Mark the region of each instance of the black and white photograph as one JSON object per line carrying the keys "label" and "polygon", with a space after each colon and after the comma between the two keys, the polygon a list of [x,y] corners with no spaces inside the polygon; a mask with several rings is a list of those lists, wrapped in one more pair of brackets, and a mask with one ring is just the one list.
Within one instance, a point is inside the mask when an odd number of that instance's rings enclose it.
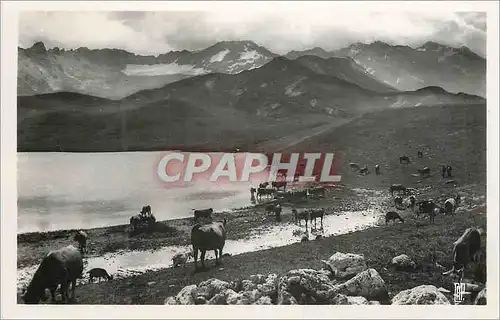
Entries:
{"label": "black and white photograph", "polygon": [[[193,305],[190,316],[207,317],[207,305],[219,306],[220,315],[229,305],[237,305],[235,317],[263,317],[266,312],[243,308],[258,305],[305,307],[283,312],[282,317],[312,317],[321,310],[319,317],[355,317],[399,310],[400,317],[440,317],[435,310],[471,318],[498,318],[498,1],[458,2],[436,1],[422,2],[304,1],[101,2],[46,2],[4,1],[2,12],[2,301],[34,317],[55,313],[80,318],[101,305],[137,305],[164,305],[165,310],[150,316],[185,318],[176,306]],[[434,311],[403,311],[413,305],[426,305]],[[124,312],[114,318],[145,314]]]}

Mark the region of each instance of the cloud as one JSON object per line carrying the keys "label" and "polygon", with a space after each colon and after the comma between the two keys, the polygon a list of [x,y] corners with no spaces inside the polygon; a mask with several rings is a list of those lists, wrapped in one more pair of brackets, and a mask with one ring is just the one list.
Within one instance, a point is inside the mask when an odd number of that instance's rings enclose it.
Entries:
{"label": "cloud", "polygon": [[251,40],[279,54],[283,54],[291,50],[301,50],[317,46],[330,50],[337,49],[358,41],[367,42],[378,40],[394,44],[417,46],[427,41],[433,41],[456,47],[466,46],[481,55],[486,56],[486,14],[482,12],[404,12],[334,11],[332,6],[318,4],[299,10],[283,10],[283,7],[262,6],[254,10],[234,10],[230,12],[223,10],[191,11],[159,11],[155,12],[137,11],[108,12],[102,11],[89,12],[67,11],[42,12],[38,11],[24,12],[20,15],[19,43],[20,47],[27,47],[38,41],[44,41],[47,47],[57,46],[67,48],[87,47],[92,49],[101,48],[118,48],[141,54],[158,54],[173,50],[198,50],[223,40]]}

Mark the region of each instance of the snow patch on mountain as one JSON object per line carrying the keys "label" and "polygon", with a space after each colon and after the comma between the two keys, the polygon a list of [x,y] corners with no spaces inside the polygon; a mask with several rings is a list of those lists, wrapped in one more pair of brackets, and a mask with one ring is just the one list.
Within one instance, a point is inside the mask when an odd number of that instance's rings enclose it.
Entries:
{"label": "snow patch on mountain", "polygon": [[227,49],[224,50],[214,55],[210,58],[210,63],[219,62],[221,62],[224,58],[230,51]]}
{"label": "snow patch on mountain", "polygon": [[125,69],[121,71],[128,76],[153,76],[172,75],[179,74],[196,75],[200,75],[208,73],[208,71],[202,68],[197,68],[192,65],[180,65],[174,62],[169,64],[140,65],[132,64],[127,64]]}

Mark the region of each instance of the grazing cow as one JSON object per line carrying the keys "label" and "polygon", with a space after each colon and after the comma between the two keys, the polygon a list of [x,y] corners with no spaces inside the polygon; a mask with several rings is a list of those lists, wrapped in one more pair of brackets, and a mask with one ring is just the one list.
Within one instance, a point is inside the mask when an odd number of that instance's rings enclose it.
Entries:
{"label": "grazing cow", "polygon": [[403,223],[404,223],[404,219],[396,212],[392,211],[388,212],[387,212],[385,216],[385,224],[387,225],[390,220],[393,220],[394,222],[398,219]]}
{"label": "grazing cow", "polygon": [[425,200],[418,203],[417,217],[421,212],[430,216],[433,212],[433,211],[436,206],[436,204],[431,200]]}
{"label": "grazing cow", "polygon": [[70,245],[50,252],[43,259],[35,273],[24,294],[23,299],[26,304],[38,304],[41,299],[45,300],[45,289],[48,288],[51,293],[53,302],[55,302],[55,292],[59,285],[61,285],[61,295],[64,302],[68,302],[68,290],[70,282],[72,286],[72,299],[75,299],[75,293],[76,281],[81,275],[83,271],[83,258],[81,252],[74,246]]}
{"label": "grazing cow", "polygon": [[417,152],[417,156],[418,158],[422,158],[423,156],[423,152],[419,150]]}
{"label": "grazing cow", "polygon": [[358,171],[360,168],[359,164],[355,163],[351,163],[353,162],[349,163],[349,167],[355,171]]}
{"label": "grazing cow", "polygon": [[359,174],[364,175],[369,174],[369,170],[367,166],[364,167],[359,170]]}
{"label": "grazing cow", "polygon": [[267,198],[267,196],[271,196],[276,193],[276,190],[268,188],[258,188],[257,193],[257,198],[259,198],[260,199],[264,194]]}
{"label": "grazing cow", "polygon": [[448,165],[447,165],[446,169],[447,173],[447,176],[450,177],[452,176],[452,167]]}
{"label": "grazing cow", "polygon": [[288,181],[273,181],[271,184],[273,188],[275,188],[277,190],[281,189],[282,187],[284,191],[286,190],[287,182]]}
{"label": "grazing cow", "polygon": [[175,268],[181,265],[186,266],[186,264],[190,257],[193,257],[193,252],[189,251],[189,252],[178,253],[172,257],[173,267]]}
{"label": "grazing cow", "polygon": [[89,275],[89,283],[93,283],[94,278],[98,278],[98,282],[101,278],[105,279],[109,280],[108,281],[113,279],[113,276],[109,275],[107,271],[105,269],[101,268],[94,268],[87,272]]}
{"label": "grazing cow", "polygon": [[224,218],[223,222],[214,222],[205,225],[197,224],[191,229],[191,242],[193,249],[194,262],[195,266],[195,271],[199,268],[197,267],[198,251],[202,252],[200,258],[202,264],[202,268],[205,269],[205,263],[204,265],[205,255],[207,250],[214,250],[217,266],[222,258],[222,252],[225,244],[226,236],[226,226],[227,220]]}
{"label": "grazing cow", "polygon": [[402,186],[404,185],[398,184],[393,184],[392,186],[391,184],[390,191],[392,196],[394,193],[394,191],[403,192],[407,191],[406,190],[406,187]]}
{"label": "grazing cow", "polygon": [[312,227],[312,222],[314,218],[314,223],[315,229],[317,228],[316,225],[316,219],[319,218],[320,218],[321,224],[321,229],[323,229],[323,220],[325,213],[325,209],[323,208],[319,208],[321,209],[313,209],[309,210],[310,223]]}
{"label": "grazing cow", "polygon": [[213,213],[213,208],[207,208],[209,209],[204,209],[194,210],[194,217],[195,219],[204,218],[210,218],[212,213]]}
{"label": "grazing cow", "polygon": [[450,214],[453,215],[455,214],[456,209],[460,203],[461,199],[459,195],[457,194],[455,198],[450,198],[445,201],[444,206],[445,214],[448,215]]}
{"label": "grazing cow", "polygon": [[265,207],[265,211],[267,215],[268,212],[274,213],[277,221],[280,221],[281,219],[282,205],[281,207],[280,203],[276,203],[278,204],[270,204]]}
{"label": "grazing cow", "polygon": [[292,214],[293,212],[294,216],[295,223],[298,223],[300,227],[301,225],[301,220],[304,220],[306,225],[306,231],[308,227],[309,213],[310,212],[306,210],[299,212],[295,209],[292,209]]}
{"label": "grazing cow", "polygon": [[404,155],[405,156],[400,156],[399,158],[400,164],[404,164],[402,163],[409,164],[410,162],[410,160],[408,156]]}
{"label": "grazing cow", "polygon": [[87,252],[87,246],[86,248],[88,236],[85,232],[80,230],[75,235],[73,239],[74,239],[74,241],[78,242],[79,246],[79,248],[82,254]]}
{"label": "grazing cow", "polygon": [[403,197],[399,196],[396,196],[394,199],[394,201],[395,207],[399,209],[403,207]]}
{"label": "grazing cow", "polygon": [[432,170],[428,167],[425,167],[421,169],[417,169],[418,173],[422,176],[425,175],[429,176],[431,171]]}
{"label": "grazing cow", "polygon": [[376,175],[379,175],[380,173],[380,168],[378,164],[376,165],[375,166],[375,171]]}
{"label": "grazing cow", "polygon": [[473,227],[472,227],[465,230],[461,237],[453,243],[453,265],[452,269],[442,274],[445,275],[458,272],[460,275],[460,282],[462,278],[465,267],[466,268],[470,261],[478,263],[481,245],[481,237],[482,233],[481,230]]}
{"label": "grazing cow", "polygon": [[326,188],[324,187],[318,187],[314,188],[311,188],[307,190],[309,195],[314,196],[319,196],[324,197],[326,192]]}
{"label": "grazing cow", "polygon": [[414,197],[413,195],[408,198],[408,208],[411,208],[412,212],[413,210],[414,212],[416,201],[415,195]]}
{"label": "grazing cow", "polygon": [[447,166],[443,165],[442,164],[441,174],[442,178],[444,178],[447,170]]}
{"label": "grazing cow", "polygon": [[259,186],[259,188],[267,188],[267,187],[269,184],[269,182],[263,182],[265,183],[260,183]]}

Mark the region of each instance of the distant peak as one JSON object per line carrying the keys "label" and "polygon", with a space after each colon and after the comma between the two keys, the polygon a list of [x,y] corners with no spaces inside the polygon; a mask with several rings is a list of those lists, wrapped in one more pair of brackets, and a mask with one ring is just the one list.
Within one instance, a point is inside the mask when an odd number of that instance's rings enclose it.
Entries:
{"label": "distant peak", "polygon": [[417,92],[422,91],[429,91],[435,93],[449,93],[446,90],[441,87],[437,86],[429,86],[416,90]]}
{"label": "distant peak", "polygon": [[34,43],[31,48],[28,49],[32,52],[39,53],[46,53],[47,51],[45,46],[43,42],[39,41],[39,42]]}

